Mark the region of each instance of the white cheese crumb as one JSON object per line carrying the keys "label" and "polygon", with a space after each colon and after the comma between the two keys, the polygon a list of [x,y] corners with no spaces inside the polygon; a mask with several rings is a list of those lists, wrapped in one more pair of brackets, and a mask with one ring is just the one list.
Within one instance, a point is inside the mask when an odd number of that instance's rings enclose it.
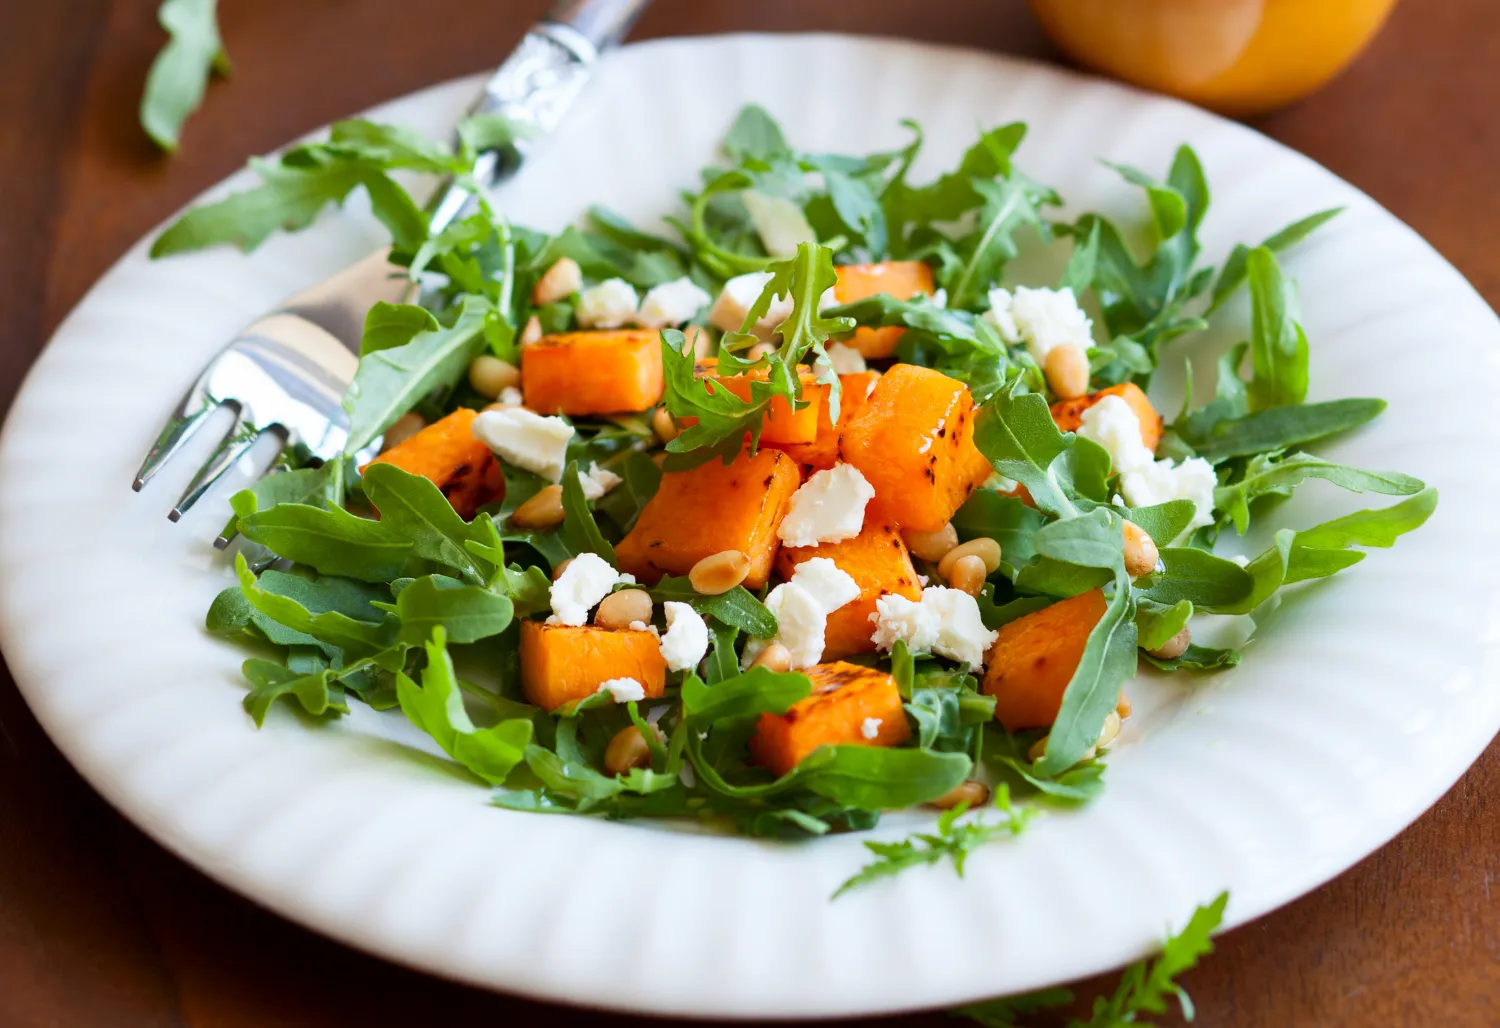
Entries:
{"label": "white cheese crumb", "polygon": [[868,367],[864,356],[858,350],[843,343],[834,342],[828,344],[826,348],[830,363],[835,374],[842,375],[861,373],[867,371]]}
{"label": "white cheese crumb", "polygon": [[599,499],[616,486],[622,481],[621,477],[606,469],[602,469],[596,464],[591,464],[587,470],[580,474],[579,479],[585,499],[591,502]]}
{"label": "white cheese crumb", "polygon": [[861,728],[861,734],[864,739],[869,740],[873,740],[877,738],[883,721],[879,718],[865,718],[862,723]]}
{"label": "white cheese crumb", "polygon": [[645,689],[636,679],[628,677],[609,679],[601,684],[595,692],[609,692],[616,703],[624,703],[632,701],[642,701],[645,697]]}
{"label": "white cheese crumb", "polygon": [[1005,342],[1014,344],[1022,341],[1022,336],[1012,314],[1013,297],[1009,290],[997,287],[988,292],[989,309],[981,315],[982,319],[995,327]]}
{"label": "white cheese crumb", "polygon": [[473,436],[509,464],[534,473],[553,483],[560,481],[564,469],[567,446],[575,430],[561,417],[540,415],[526,408],[515,407],[506,409],[482,411],[474,420],[471,430]]}
{"label": "white cheese crumb", "polygon": [[524,402],[524,395],[520,389],[514,386],[506,386],[501,391],[496,401],[507,406],[522,406]]}
{"label": "white cheese crumb", "polygon": [[948,295],[946,289],[939,287],[930,297],[930,302],[934,305],[941,308],[946,308],[948,300]]}
{"label": "white cheese crumb", "polygon": [[628,628],[634,631],[654,631],[653,627],[640,620],[636,620],[629,623]]}
{"label": "white cheese crumb", "polygon": [[779,642],[787,648],[794,668],[808,667],[820,662],[824,648],[827,615],[859,597],[859,585],[829,558],[812,558],[799,564],[790,580],[775,587],[767,596],[765,604],[778,621],[778,630],[773,640],[750,640],[742,656],[742,665],[747,668],[771,641]]}
{"label": "white cheese crumb", "polygon": [[582,552],[571,561],[550,588],[550,599],[553,615],[548,622],[577,627],[587,623],[590,610],[612,591],[615,584],[634,584],[633,576],[620,573],[597,554]]}
{"label": "white cheese crumb", "polygon": [[696,610],[686,603],[667,600],[663,605],[667,629],[659,641],[659,649],[670,670],[679,671],[694,667],[701,661],[708,648],[709,638],[707,626]]}
{"label": "white cheese crumb", "polygon": [[1194,516],[1184,533],[1199,527],[1213,524],[1214,490],[1218,482],[1212,467],[1204,458],[1191,458],[1178,464],[1168,459],[1153,462],[1123,475],[1120,484],[1121,492],[1132,507],[1148,506],[1186,498],[1194,503]]}
{"label": "white cheese crumb", "polygon": [[859,596],[860,588],[857,582],[831,559],[824,557],[814,557],[798,564],[790,580],[813,595],[827,614],[831,614]]}
{"label": "white cheese crumb", "polygon": [[847,540],[858,535],[863,525],[865,508],[876,492],[859,470],[852,465],[841,463],[832,468],[816,472],[792,496],[788,511],[778,527],[778,537],[787,546],[800,547]]}
{"label": "white cheese crumb", "polygon": [[1020,483],[1015,480],[1003,475],[998,472],[993,472],[984,483],[984,488],[1006,493],[1015,492]]}
{"label": "white cheese crumb", "polygon": [[816,241],[816,235],[799,206],[790,200],[765,194],[751,189],[740,194],[752,222],[767,253],[774,257],[794,257],[801,242]]}
{"label": "white cheese crumb", "polygon": [[985,627],[975,598],[959,590],[938,586],[924,588],[919,602],[894,594],[879,597],[872,619],[876,626],[872,639],[880,650],[889,651],[899,639],[914,653],[929,652],[955,660],[975,671],[982,666],[984,655],[998,635]]}
{"label": "white cheese crumb", "polygon": [[652,287],[646,294],[636,315],[636,322],[643,327],[657,329],[679,325],[689,320],[711,301],[711,296],[688,277],[681,278]]}
{"label": "white cheese crumb", "polygon": [[579,324],[586,328],[610,329],[622,327],[636,318],[638,299],[635,289],[623,279],[612,278],[579,292],[575,315]]}
{"label": "white cheese crumb", "polygon": [[[773,276],[768,272],[752,272],[726,281],[709,314],[709,323],[724,331],[739,331],[747,314]],[[766,314],[753,326],[758,334],[767,335],[790,315],[794,306],[789,296],[773,297]]]}
{"label": "white cheese crumb", "polygon": [[1025,342],[1032,357],[1040,366],[1052,348],[1062,345],[1071,345],[1085,351],[1093,345],[1092,322],[1080,307],[1071,288],[1055,290],[1045,288],[1037,289],[1019,286],[1013,292],[997,288],[989,292],[991,308],[983,317],[997,328],[1003,339],[1011,343]]}
{"label": "white cheese crumb", "polygon": [[1110,394],[1103,397],[1083,411],[1077,434],[1098,444],[1109,452],[1114,472],[1120,474],[1137,471],[1150,465],[1154,458],[1142,440],[1139,417],[1129,403],[1117,395]]}

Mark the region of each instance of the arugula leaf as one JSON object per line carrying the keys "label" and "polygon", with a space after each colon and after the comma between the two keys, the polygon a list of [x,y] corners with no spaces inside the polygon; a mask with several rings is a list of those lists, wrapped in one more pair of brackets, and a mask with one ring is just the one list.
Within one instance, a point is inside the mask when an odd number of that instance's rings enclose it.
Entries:
{"label": "arugula leaf", "polygon": [[1169,606],[1185,600],[1200,608],[1231,606],[1250,594],[1254,584],[1251,575],[1237,564],[1200,549],[1164,547],[1159,551],[1164,570],[1137,578],[1135,585],[1140,595]]}
{"label": "arugula leaf", "polygon": [[811,684],[806,675],[798,673],[775,673],[763,667],[756,667],[708,686],[692,671],[684,677],[681,694],[684,716],[691,730],[700,730],[722,719],[758,716],[763,713],[784,714],[793,704],[810,694]]}
{"label": "arugula leaf", "polygon": [[1148,597],[1137,596],[1136,622],[1138,631],[1138,645],[1143,650],[1158,649],[1184,628],[1195,611],[1191,600],[1182,599],[1171,605],[1160,603]]}
{"label": "arugula leaf", "polygon": [[397,642],[412,646],[421,645],[440,632],[456,643],[470,643],[502,633],[512,622],[513,606],[510,598],[477,586],[466,585],[444,576],[430,575],[415,579],[400,591],[394,609],[402,621]]}
{"label": "arugula leaf", "polygon": [[1250,517],[1249,503],[1266,495],[1289,496],[1298,485],[1312,478],[1323,479],[1352,492],[1371,492],[1390,495],[1412,495],[1425,487],[1420,480],[1400,473],[1367,471],[1326,461],[1307,453],[1298,452],[1283,456],[1278,453],[1257,456],[1250,461],[1239,480],[1215,490],[1215,508],[1228,516],[1242,536],[1247,529]]}
{"label": "arugula leaf", "polygon": [[588,552],[596,554],[606,560],[611,566],[618,567],[618,560],[613,547],[602,535],[585,498],[580,481],[577,460],[568,462],[562,480],[562,501],[564,509],[564,521],[560,529],[561,537],[573,554]]}
{"label": "arugula leaf", "polygon": [[[1276,253],[1295,245],[1344,210],[1341,206],[1314,213],[1289,225],[1266,239],[1259,248]],[[1235,290],[1245,280],[1251,248],[1238,243],[1227,258],[1213,287],[1210,312],[1216,310]]]}
{"label": "arugula leaf", "polygon": [[379,300],[366,314],[361,340],[360,356],[408,344],[415,336],[424,332],[438,331],[441,327],[435,317],[425,307],[409,304],[394,304]]}
{"label": "arugula leaf", "polygon": [[1187,439],[1198,454],[1214,463],[1235,457],[1268,453],[1307,443],[1359,427],[1379,415],[1386,407],[1385,400],[1369,398],[1348,398],[1324,402],[1272,408],[1216,424],[1205,437]]}
{"label": "arugula leaf", "polygon": [[1059,202],[1055,194],[1014,171],[1005,177],[997,180],[975,177],[970,184],[983,201],[976,228],[958,247],[964,255],[956,269],[944,277],[943,284],[949,290],[951,303],[956,307],[978,307],[984,304],[988,289],[1000,279],[1005,263],[1019,254],[1014,235],[1023,226],[1031,226],[1044,238],[1049,237],[1038,207]]}
{"label": "arugula leaf", "polygon": [[245,598],[253,608],[285,627],[336,647],[348,654],[364,656],[385,648],[393,641],[393,623],[389,620],[376,624],[354,619],[334,609],[315,614],[293,597],[274,593],[261,587],[242,554],[236,554],[236,575]]}
{"label": "arugula leaf", "polygon": [[245,489],[233,495],[230,501],[234,513],[219,535],[226,542],[239,533],[239,519],[282,503],[318,506],[331,505],[342,506],[346,468],[342,461],[332,460],[316,468],[274,469]]}
{"label": "arugula leaf", "polygon": [[243,698],[242,706],[250,715],[258,728],[262,727],[271,706],[280,698],[295,700],[304,711],[313,716],[321,716],[331,712],[347,715],[348,709],[343,692],[327,668],[304,674],[267,660],[253,658],[243,662],[242,672],[252,685],[251,691]]}
{"label": "arugula leaf", "polygon": [[487,729],[477,729],[464,708],[463,699],[446,646],[446,639],[442,628],[436,628],[425,646],[428,659],[420,688],[404,673],[396,673],[396,686],[401,708],[411,722],[431,736],[444,751],[473,774],[493,785],[500,785],[528,752],[533,732],[532,722],[526,718],[509,719]]}
{"label": "arugula leaf", "polygon": [[1178,499],[1153,506],[1119,509],[1120,514],[1143,529],[1155,540],[1159,540],[1164,544],[1176,539],[1185,531],[1195,515],[1194,501]]}
{"label": "arugula leaf", "polygon": [[789,156],[791,152],[779,124],[761,105],[749,104],[742,108],[731,125],[722,144],[725,154],[738,163],[749,159],[763,161],[782,156]]}
{"label": "arugula leaf", "polygon": [[976,415],[974,442],[999,473],[1024,484],[1039,509],[1066,518],[1074,515],[1076,510],[1052,470],[1054,462],[1068,447],[1068,442],[1057,428],[1045,399],[1037,393],[1018,394],[1014,390],[998,392]]}
{"label": "arugula leaf", "polygon": [[1073,992],[1067,988],[1053,987],[1015,996],[999,998],[962,1006],[952,1011],[952,1016],[965,1018],[975,1021],[986,1028],[1025,1028],[1025,1023],[1018,1018],[1027,1015],[1041,1012],[1071,1004],[1075,998]]}
{"label": "arugula leaf", "polygon": [[667,575],[649,590],[654,602],[677,601],[690,603],[702,613],[711,614],[721,622],[739,629],[756,638],[769,638],[775,635],[777,630],[776,618],[763,603],[741,585],[713,596],[698,593],[686,577],[675,577]]}
{"label": "arugula leaf", "polygon": [[855,746],[824,746],[803,760],[790,775],[796,775],[799,786],[844,806],[870,810],[906,807],[926,802],[944,795],[966,779],[972,767],[969,756],[959,753],[940,753],[918,749]]}
{"label": "arugula leaf", "polygon": [[453,326],[420,332],[404,345],[371,352],[362,357],[342,404],[351,417],[344,453],[354,456],[433,390],[452,386],[463,376],[472,360],[484,349],[483,331],[486,318],[492,308],[486,299],[466,295]]}
{"label": "arugula leaf", "polygon": [[139,112],[140,123],[145,131],[162,149],[171,152],[177,149],[182,124],[200,106],[211,73],[230,74],[230,63],[222,43],[216,16],[217,0],[163,0],[158,11],[158,20],[169,35],[169,41],[158,54],[149,70]]}
{"label": "arugula leaf", "polygon": [[642,511],[659,489],[663,471],[646,452],[631,453],[622,463],[616,463],[611,469],[621,476],[622,481],[596,502],[596,510],[604,513],[613,521],[622,535],[630,532]]}
{"label": "arugula leaf", "polygon": [[1251,341],[1252,377],[1247,387],[1251,411],[1304,403],[1308,386],[1308,341],[1298,321],[1295,285],[1283,276],[1274,256],[1269,249],[1262,247],[1251,252],[1247,259],[1252,311],[1252,336]]}
{"label": "arugula leaf", "polygon": [[940,863],[945,857],[951,861],[957,874],[962,877],[966,859],[974,849],[997,838],[1020,835],[1036,812],[1031,808],[1012,808],[1007,789],[1002,786],[996,790],[996,807],[1003,817],[997,821],[972,820],[959,824],[959,820],[968,810],[967,804],[961,804],[945,812],[938,820],[936,833],[916,833],[897,843],[866,842],[865,847],[878,858],[839,886],[830,898],[835,899],[852,889],[896,875],[909,868]]}
{"label": "arugula leaf", "polygon": [[389,462],[369,465],[362,478],[364,490],[371,503],[380,513],[380,524],[410,541],[413,556],[433,561],[458,571],[469,581],[476,584],[485,583],[490,569],[481,564],[467,547],[467,543],[475,538],[475,532],[454,510],[450,502],[431,480],[408,472]]}
{"label": "arugula leaf", "polygon": [[[383,593],[367,585],[344,578],[324,576],[315,579],[275,570],[267,570],[258,575],[258,587],[264,591],[295,600],[312,615],[335,611],[359,621],[380,622],[384,615],[374,604]],[[316,646],[328,657],[338,657],[341,652],[339,648],[283,625],[252,607],[239,586],[235,585],[225,589],[215,598],[205,619],[205,628],[210,632],[227,635],[244,632],[254,635],[256,631],[275,646]]]}
{"label": "arugula leaf", "polygon": [[269,509],[239,518],[239,528],[245,538],[264,546],[282,558],[313,567],[321,573],[375,582],[386,582],[401,576],[414,554],[411,540],[382,523],[354,515],[336,507],[317,507],[303,504],[281,503]]}

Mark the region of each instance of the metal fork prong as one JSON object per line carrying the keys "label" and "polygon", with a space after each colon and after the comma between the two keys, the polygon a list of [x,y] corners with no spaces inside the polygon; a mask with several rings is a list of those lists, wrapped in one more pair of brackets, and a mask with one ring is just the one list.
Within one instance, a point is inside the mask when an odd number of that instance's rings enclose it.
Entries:
{"label": "metal fork prong", "polygon": [[234,423],[219,446],[198,471],[168,515],[170,521],[175,522],[202,497],[204,493],[246,453],[255,442],[259,433],[251,426],[247,414],[236,406]]}
{"label": "metal fork prong", "polygon": [[215,404],[204,404],[194,413],[182,413],[182,408],[169,419],[158,438],[148,452],[132,483],[133,490],[139,492],[152,477],[176,455],[216,409]]}
{"label": "metal fork prong", "polygon": [[[224,550],[239,536],[236,528],[238,517],[234,516],[229,519],[224,530],[215,539],[213,543],[214,547],[219,550]],[[287,466],[279,461],[273,461],[272,465],[257,477],[257,482],[288,470]]]}

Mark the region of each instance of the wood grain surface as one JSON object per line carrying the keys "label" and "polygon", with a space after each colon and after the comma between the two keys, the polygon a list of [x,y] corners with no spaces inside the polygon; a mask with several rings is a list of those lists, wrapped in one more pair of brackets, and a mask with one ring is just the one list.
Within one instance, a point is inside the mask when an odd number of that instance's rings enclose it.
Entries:
{"label": "wood grain surface", "polygon": [[[198,192],[257,154],[332,119],[415,89],[495,64],[544,6],[539,0],[222,0],[223,29],[237,70],[232,80],[215,84],[174,159],[157,155],[135,124],[144,71],[164,38],[154,21],[155,0],[9,0],[0,23],[0,410],[7,408],[23,374],[57,323],[126,247]],[[536,1004],[459,987],[375,960],[296,928],[217,886],[150,842],[83,784],[39,730],[5,672],[0,671],[0,1026],[369,1026],[459,1023],[624,1025],[633,1019]],[[1494,744],[1453,790],[1404,834],[1337,880],[1221,940],[1217,954],[1185,978],[1204,1025],[1500,1026],[1500,828],[1500,747]],[[1500,123],[1500,5],[1491,0],[1406,0],[1368,54],[1318,96],[1253,124],[1352,181],[1417,229],[1494,303],[1500,300]],[[635,36],[750,30],[832,30],[949,42],[1057,60],[1018,0],[862,0],[659,0]],[[952,1024],[933,1014],[890,1024]],[[1079,985],[1085,996],[1109,984],[1101,979]]]}

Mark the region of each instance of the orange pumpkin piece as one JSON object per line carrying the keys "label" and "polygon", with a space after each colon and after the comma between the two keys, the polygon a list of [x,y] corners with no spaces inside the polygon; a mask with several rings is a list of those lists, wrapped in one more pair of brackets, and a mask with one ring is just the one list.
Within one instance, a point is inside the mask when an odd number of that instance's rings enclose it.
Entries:
{"label": "orange pumpkin piece", "polygon": [[389,463],[412,474],[427,478],[438,486],[458,514],[467,520],[472,518],[479,507],[503,499],[506,490],[503,470],[490,450],[472,435],[472,425],[478,413],[472,410],[460,408],[444,418],[426,427],[362,467],[361,471],[375,463]]}
{"label": "orange pumpkin piece", "polygon": [[1107,610],[1102,590],[1096,589],[1054,604],[1002,626],[987,658],[987,670],[981,688],[996,699],[995,717],[1010,731],[1050,726],[1057,717],[1064,692],[1081,659],[1089,634]]}
{"label": "orange pumpkin piece", "polygon": [[879,380],[865,405],[850,417],[840,433],[841,459],[857,467],[877,492],[866,513],[916,531],[935,531],[941,528],[993,469],[974,444],[974,405],[967,386],[941,373],[915,364],[895,364]]}
{"label": "orange pumpkin piece", "polygon": [[1140,423],[1142,440],[1147,449],[1154,453],[1162,435],[1164,421],[1143,391],[1133,383],[1126,382],[1076,399],[1059,401],[1050,407],[1054,422],[1061,431],[1076,431],[1081,426],[1083,412],[1106,396],[1115,395],[1121,397],[1135,412]]}
{"label": "orange pumpkin piece", "polygon": [[528,701],[549,711],[594,694],[602,683],[617,678],[632,678],[641,684],[647,698],[659,698],[664,694],[666,667],[656,635],[649,631],[582,626],[551,625],[529,619],[520,623],[520,657],[522,688]]}
{"label": "orange pumpkin piece", "polygon": [[[840,304],[848,304],[882,293],[904,300],[920,294],[930,295],[935,291],[932,269],[922,261],[892,261],[879,263],[839,266],[835,270],[839,279],[834,287],[835,296]],[[904,329],[893,327],[860,327],[848,343],[867,358],[883,358],[893,355]]]}
{"label": "orange pumpkin piece", "polygon": [[[880,670],[844,662],[818,664],[803,671],[811,681],[811,692],[782,715],[762,714],[750,743],[753,761],[779,777],[823,745],[849,745],[896,746],[909,739],[910,731],[894,677]],[[873,736],[865,735],[865,725],[875,720]]]}
{"label": "orange pumpkin piece", "polygon": [[861,590],[858,597],[829,615],[826,623],[823,659],[833,660],[849,655],[877,651],[872,639],[874,628],[869,617],[876,612],[876,601],[883,595],[895,593],[912,600],[920,599],[921,588],[907,549],[896,525],[867,520],[861,533],[852,539],[810,547],[782,547],[776,562],[778,576],[790,579],[797,565],[814,557],[827,557],[852,577]]}
{"label": "orange pumpkin piece", "polygon": [[757,590],[766,584],[779,543],[777,530],[802,479],[799,467],[778,449],[761,448],[753,458],[743,453],[727,466],[716,458],[690,470],[665,473],[657,492],[642,511],[634,527],[615,548],[621,570],[634,574],[640,582],[654,582],[664,573],[684,575],[702,558],[727,550],[739,550],[750,559],[750,571],[744,585]]}
{"label": "orange pumpkin piece", "polygon": [[838,443],[839,427],[848,422],[855,412],[862,408],[880,375],[878,371],[869,370],[840,376],[841,389],[839,426],[833,423],[826,393],[818,414],[818,423],[816,437],[809,443],[766,443],[781,449],[799,463],[821,470],[833,467],[839,460]]}
{"label": "orange pumpkin piece", "polygon": [[[777,396],[772,399],[763,418],[760,443],[769,446],[812,443],[817,438],[820,410],[826,410],[829,386],[817,383],[811,367],[799,366],[798,374],[802,400],[807,404],[794,411],[787,397]],[[749,403],[752,397],[752,381],[767,381],[769,371],[763,368],[741,375],[720,377],[717,373],[717,358],[709,358],[696,363],[696,373],[709,382],[709,392],[722,388]],[[697,418],[682,418],[683,428],[696,423]]]}
{"label": "orange pumpkin piece", "polygon": [[658,403],[664,393],[664,372],[658,333],[646,330],[598,330],[549,335],[521,350],[522,390],[526,407],[544,414],[588,415],[644,411]]}

